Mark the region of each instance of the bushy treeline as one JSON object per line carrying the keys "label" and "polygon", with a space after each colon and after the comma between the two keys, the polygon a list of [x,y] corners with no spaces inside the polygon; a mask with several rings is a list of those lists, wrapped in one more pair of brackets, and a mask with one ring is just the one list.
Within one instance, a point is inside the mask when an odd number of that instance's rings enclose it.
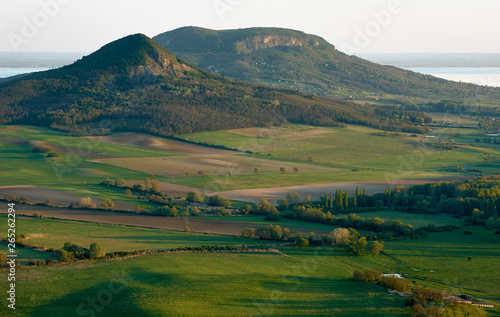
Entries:
{"label": "bushy treeline", "polygon": [[402,292],[408,292],[411,288],[411,284],[409,280],[404,278],[400,278],[396,276],[388,275],[383,275],[380,271],[374,270],[367,270],[363,271],[355,270],[352,277],[356,280],[363,281],[366,283],[370,282],[372,283],[376,283],[385,287],[396,290]]}
{"label": "bushy treeline", "polygon": [[55,250],[51,249],[47,250],[57,253],[59,261],[66,262],[75,260],[88,259],[93,259],[102,258],[106,256],[105,248],[102,248],[98,242],[91,244],[89,248],[82,247],[77,245],[70,242],[66,242],[62,248]]}
{"label": "bushy treeline", "polygon": [[421,213],[445,213],[454,215],[458,217],[470,217],[469,222],[476,223],[484,223],[488,222],[490,226],[500,225],[498,221],[498,216],[500,209],[500,175],[493,175],[486,177],[480,177],[465,181],[441,182],[422,185],[418,185],[407,188],[403,186],[396,186],[393,191],[389,190],[382,195],[375,195],[379,200],[383,201],[384,205],[394,207],[408,212]]}

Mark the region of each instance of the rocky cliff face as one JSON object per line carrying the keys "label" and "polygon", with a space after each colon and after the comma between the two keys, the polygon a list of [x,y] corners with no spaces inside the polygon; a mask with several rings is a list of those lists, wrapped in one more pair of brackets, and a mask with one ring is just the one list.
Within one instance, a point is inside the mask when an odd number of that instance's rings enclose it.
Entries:
{"label": "rocky cliff face", "polygon": [[293,37],[288,36],[274,35],[262,36],[258,35],[260,36],[255,36],[239,41],[234,44],[237,52],[245,53],[249,53],[263,49],[275,47],[280,46],[303,46],[316,47],[320,45],[319,42],[308,39],[300,39]]}

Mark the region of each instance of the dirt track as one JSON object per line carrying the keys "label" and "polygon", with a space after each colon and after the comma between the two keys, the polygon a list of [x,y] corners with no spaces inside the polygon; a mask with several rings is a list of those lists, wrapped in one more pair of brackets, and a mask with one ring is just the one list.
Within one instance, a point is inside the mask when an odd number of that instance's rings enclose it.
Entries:
{"label": "dirt track", "polygon": [[[91,210],[64,208],[56,208],[37,206],[22,205],[18,204],[16,208],[17,213],[31,215],[36,212],[40,212],[43,216],[61,219],[85,221],[99,223],[126,225],[151,228],[182,231],[185,226],[189,226],[192,232],[208,233],[239,236],[244,228],[252,227],[257,228],[265,225],[252,223],[223,221],[190,217],[159,217],[126,213],[110,212]],[[328,230],[320,230],[308,228],[288,227],[292,231],[299,231],[306,235],[313,231],[318,235],[331,232]],[[0,213],[6,213],[8,208],[1,208]]]}

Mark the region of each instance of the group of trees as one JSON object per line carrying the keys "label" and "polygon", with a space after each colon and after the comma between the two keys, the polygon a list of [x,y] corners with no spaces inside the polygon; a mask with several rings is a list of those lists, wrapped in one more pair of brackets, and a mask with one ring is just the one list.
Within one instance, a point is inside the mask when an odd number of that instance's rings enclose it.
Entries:
{"label": "group of trees", "polygon": [[247,228],[243,229],[241,233],[241,237],[248,238],[252,238],[269,240],[284,241],[294,241],[298,239],[302,238],[301,233],[298,231],[292,232],[287,228],[282,229],[279,225],[268,225],[264,227],[254,228]]}
{"label": "group of trees", "polygon": [[337,228],[332,231],[327,239],[330,240],[332,244],[337,246],[344,247],[351,253],[357,255],[363,255],[367,251],[370,255],[375,256],[379,254],[383,250],[384,246],[384,241],[373,241],[370,243],[368,243],[366,237],[360,235],[355,229],[351,228],[347,229],[345,228]]}
{"label": "group of trees", "polygon": [[163,196],[164,194],[160,189],[160,182],[154,178],[154,175],[152,175],[151,178],[147,177],[144,180],[144,184],[135,184],[132,186],[127,185],[127,181],[122,178],[119,178],[115,180],[112,180],[108,177],[103,181],[99,184],[106,186],[121,188],[125,188],[127,195],[131,196],[132,192],[131,191],[148,194],[160,195]]}
{"label": "group of trees", "polygon": [[70,242],[66,242],[62,248],[54,251],[58,254],[59,261],[68,262],[73,260],[84,259],[96,259],[105,257],[106,255],[105,249],[101,247],[98,242],[91,244],[89,248],[82,247],[77,245]]}
{"label": "group of trees", "polygon": [[[97,204],[92,201],[92,198],[88,197],[84,197],[86,198],[79,198],[81,199],[77,202],[70,204],[71,209],[72,208],[93,209],[98,209]],[[99,209],[106,210],[112,210],[114,207],[114,203],[111,199],[105,198],[101,204]]]}
{"label": "group of trees", "polygon": [[411,284],[408,279],[402,278],[392,275],[383,275],[380,271],[374,270],[369,269],[364,271],[355,270],[352,277],[356,280],[363,281],[366,283],[370,282],[372,283],[376,283],[385,287],[396,290],[402,292],[408,292],[411,288]]}
{"label": "group of trees", "polygon": [[325,194],[322,198],[322,205],[325,210],[331,210],[329,211],[337,210],[337,211],[349,209],[349,207],[355,208],[359,207],[363,207],[367,206],[367,199],[366,188],[363,188],[363,191],[360,191],[359,187],[356,187],[356,190],[352,198],[350,198],[348,190],[343,193],[341,189],[336,190],[335,199],[332,194]]}
{"label": "group of trees", "polygon": [[486,177],[480,177],[466,181],[441,182],[429,184],[413,186],[409,188],[402,186],[396,186],[393,191],[386,192],[385,195],[377,195],[377,198],[383,202],[385,206],[394,207],[408,212],[421,213],[444,213],[451,214],[458,217],[468,217],[467,220],[470,224],[487,224],[491,227],[500,226],[500,222],[498,219],[500,208],[500,175],[494,175]]}
{"label": "group of trees", "polygon": [[230,200],[222,197],[218,194],[210,196],[203,197],[199,192],[195,192],[189,191],[191,192],[188,192],[186,197],[186,201],[190,202],[205,203],[211,206],[222,207],[229,207],[231,203],[230,204]]}

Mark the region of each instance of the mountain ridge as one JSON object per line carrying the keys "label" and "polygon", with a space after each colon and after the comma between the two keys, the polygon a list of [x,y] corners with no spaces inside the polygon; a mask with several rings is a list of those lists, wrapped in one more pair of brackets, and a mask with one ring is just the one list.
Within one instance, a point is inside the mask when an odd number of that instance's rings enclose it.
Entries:
{"label": "mountain ridge", "polygon": [[177,57],[144,35],[134,34],[114,41],[70,65],[57,69],[31,74],[0,84],[0,123],[21,123],[50,126],[60,129],[80,131],[91,128],[102,131],[103,122],[112,126],[114,130],[137,131],[166,135],[215,130],[257,126],[266,126],[288,122],[318,125],[338,126],[346,123],[367,125],[372,127],[419,132],[426,129],[413,124],[430,119],[419,112],[406,112],[402,123],[400,112],[381,112],[376,109],[346,101],[316,97],[298,92],[242,82],[201,70]]}
{"label": "mountain ridge", "polygon": [[[218,73],[230,78],[290,89],[297,89],[304,92],[345,99],[365,100],[375,102],[382,100],[391,102],[395,99],[401,102],[423,102],[433,100],[449,100],[474,101],[479,98],[488,101],[500,99],[500,89],[479,86],[470,84],[453,82],[427,75],[417,73],[391,66],[379,65],[354,56],[347,55],[335,49],[335,46],[318,36],[298,31],[279,28],[255,28],[228,30],[213,30],[196,27],[184,27],[156,35],[153,39],[175,55],[202,69]],[[289,37],[288,44],[295,40],[295,45],[280,45],[280,41],[287,42],[283,37]],[[273,42],[273,36],[282,38]],[[265,45],[266,38],[269,45]]]}

